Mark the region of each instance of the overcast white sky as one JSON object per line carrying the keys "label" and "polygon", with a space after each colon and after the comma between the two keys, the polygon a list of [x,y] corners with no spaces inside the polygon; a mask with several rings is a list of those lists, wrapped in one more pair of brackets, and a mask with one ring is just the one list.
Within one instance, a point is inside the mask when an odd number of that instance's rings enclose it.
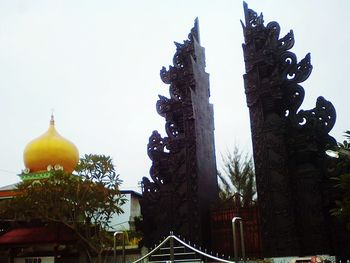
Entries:
{"label": "overcast white sky", "polygon": [[[244,65],[242,50],[243,34],[239,20],[244,18],[242,0],[174,0],[114,0],[108,1],[68,0],[54,1],[0,0],[0,135],[0,186],[20,181],[17,175],[24,168],[22,154],[27,143],[47,130],[52,109],[54,109],[57,131],[77,145],[81,154],[92,153],[111,155],[122,180],[124,189],[137,190],[137,183],[144,176],[148,176],[151,163],[147,155],[146,146],[152,131],[156,129],[165,136],[164,119],[157,114],[155,104],[159,93],[168,97],[168,86],[160,81],[159,72],[162,66],[171,64],[175,49],[173,41],[181,42],[186,39],[195,18],[199,18],[201,44],[206,50],[207,71],[210,75],[211,92],[215,115],[217,159],[236,143],[243,149],[251,151],[249,118],[245,98],[243,84]],[[342,133],[350,128],[349,85],[350,1],[346,0],[288,0],[247,0],[249,7],[264,14],[265,22],[274,20],[280,23],[282,36],[293,28],[296,41],[293,51],[301,60],[309,51],[314,69],[308,80],[302,84],[306,93],[302,109],[309,109],[314,107],[317,96],[322,95],[333,103],[337,111],[337,123],[331,134],[338,140],[343,140]]]}

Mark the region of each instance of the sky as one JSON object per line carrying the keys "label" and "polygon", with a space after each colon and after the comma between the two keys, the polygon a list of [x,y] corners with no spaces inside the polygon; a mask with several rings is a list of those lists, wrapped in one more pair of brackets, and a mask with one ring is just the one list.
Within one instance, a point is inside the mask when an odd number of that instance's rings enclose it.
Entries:
{"label": "sky", "polygon": [[[20,181],[17,175],[24,169],[23,152],[26,144],[46,131],[53,109],[58,132],[77,146],[81,155],[92,153],[110,155],[123,182],[122,189],[139,191],[138,183],[144,176],[148,176],[151,165],[146,149],[149,137],[153,130],[157,130],[165,137],[165,120],[157,114],[155,106],[159,94],[169,96],[168,86],[161,81],[159,74],[160,68],[171,66],[175,48],[174,41],[183,43],[198,16],[202,44],[206,53],[206,70],[210,75],[211,102],[214,106],[215,137],[217,165],[221,167],[221,156],[236,145],[248,153],[252,152],[249,116],[245,98],[243,82],[244,66],[242,46],[243,34],[240,19],[244,19],[243,2],[239,0],[146,0],[99,0],[60,0],[55,1],[37,0],[0,0],[0,151],[0,187]],[[330,134],[340,141],[344,139],[343,132],[350,129],[349,119],[350,115],[348,77],[350,66],[349,35],[350,21],[348,17],[350,9],[350,0],[293,0],[247,0],[249,7],[258,12],[263,12],[265,22],[276,21],[281,25],[281,37],[293,29],[296,42],[292,50],[300,60],[310,51],[313,73],[302,85],[305,90],[305,99],[301,109],[305,110],[314,108],[317,97],[322,96],[331,101],[337,110],[337,121]]]}

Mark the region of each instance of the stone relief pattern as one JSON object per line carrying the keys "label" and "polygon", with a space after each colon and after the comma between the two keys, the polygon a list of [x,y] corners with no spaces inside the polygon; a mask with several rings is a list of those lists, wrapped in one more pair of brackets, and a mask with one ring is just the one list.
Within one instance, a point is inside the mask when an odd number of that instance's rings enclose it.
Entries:
{"label": "stone relief pattern", "polygon": [[191,89],[195,89],[195,81],[192,70],[192,60],[196,60],[194,48],[194,38],[198,38],[198,27],[196,23],[184,44],[176,43],[176,52],[173,58],[173,66],[169,66],[168,71],[164,66],[159,73],[163,82],[170,85],[169,90],[170,98],[159,95],[159,99],[156,104],[156,108],[159,115],[165,118],[165,129],[167,137],[162,138],[158,131],[153,131],[147,147],[148,155],[152,162],[150,170],[151,181],[145,176],[142,181],[143,191],[143,200],[141,206],[144,224],[148,227],[144,231],[148,232],[146,236],[150,240],[145,240],[145,244],[149,246],[157,242],[167,233],[164,227],[186,236],[196,243],[196,237],[200,231],[199,219],[198,214],[196,159],[195,133],[191,95]]}
{"label": "stone relief pattern", "polygon": [[[299,84],[307,79],[311,73],[312,67],[309,53],[299,63],[295,54],[289,51],[294,45],[293,30],[280,39],[280,28],[277,22],[270,22],[265,27],[262,13],[258,15],[244,3],[245,21],[242,25],[245,39],[243,46],[246,74],[244,75],[247,104],[250,110],[251,128],[261,217],[264,253],[268,256],[299,254],[302,250],[315,252],[318,247],[325,246],[325,240],[319,237],[326,226],[322,214],[322,200],[321,195],[322,185],[320,171],[313,160],[301,161],[303,152],[310,145],[312,151],[307,151],[315,156],[321,156],[325,158],[324,152],[326,145],[335,141],[328,133],[334,126],[336,115],[333,105],[322,97],[318,98],[314,109],[305,111],[299,109],[304,99],[304,89]],[[305,222],[311,221],[315,227],[305,229]],[[296,210],[301,208],[304,212],[300,219],[296,214]],[[304,176],[305,166],[309,167],[308,176]],[[300,234],[300,228],[303,224],[306,233]],[[312,219],[312,215],[318,215],[317,221]],[[299,242],[300,238],[308,242]],[[318,229],[318,234],[311,232]],[[307,191],[306,186],[312,190]]]}

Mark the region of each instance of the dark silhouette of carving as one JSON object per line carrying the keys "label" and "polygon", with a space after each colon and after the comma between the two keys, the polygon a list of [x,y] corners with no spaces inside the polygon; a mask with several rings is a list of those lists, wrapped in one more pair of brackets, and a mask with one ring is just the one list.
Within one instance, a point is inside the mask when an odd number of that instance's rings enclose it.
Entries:
{"label": "dark silhouette of carving", "polygon": [[244,3],[245,23],[242,23],[245,40],[243,47],[246,70],[244,77],[245,89],[250,115],[256,177],[262,232],[263,252],[264,256],[285,256],[322,254],[331,253],[333,248],[331,241],[331,229],[329,214],[329,183],[327,169],[328,158],[325,151],[329,145],[335,145],[336,141],[328,134],[335,124],[336,114],[333,105],[322,97],[318,98],[314,109],[304,111],[300,109],[304,96],[304,88],[298,84],[307,79],[311,73],[312,67],[309,53],[299,63],[295,54],[289,51],[294,45],[293,30],[280,39],[280,28],[277,22],[270,22],[265,27],[262,13],[258,15]]}
{"label": "dark silhouette of carving", "polygon": [[173,58],[173,64],[167,71],[164,66],[159,73],[164,83],[169,84],[170,99],[160,95],[156,105],[157,112],[166,120],[165,128],[167,137],[162,138],[157,131],[152,132],[148,145],[148,154],[153,163],[150,172],[152,181],[145,177],[142,181],[143,198],[141,202],[141,210],[143,219],[142,228],[145,235],[144,244],[149,247],[159,241],[171,231],[188,239],[195,243],[209,246],[209,236],[210,206],[217,200],[218,192],[214,143],[213,107],[209,102],[209,76],[205,71],[205,63],[204,50],[199,43],[198,20],[189,35],[189,39],[182,44],[176,43],[176,52]]}

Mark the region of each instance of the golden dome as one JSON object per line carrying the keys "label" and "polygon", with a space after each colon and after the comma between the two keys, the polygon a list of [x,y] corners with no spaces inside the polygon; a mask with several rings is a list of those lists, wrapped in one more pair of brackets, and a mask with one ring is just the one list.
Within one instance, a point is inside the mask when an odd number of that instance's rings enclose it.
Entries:
{"label": "golden dome", "polygon": [[57,132],[55,128],[53,116],[51,116],[50,125],[48,129],[44,134],[28,143],[25,148],[23,156],[24,160],[25,167],[29,169],[30,172],[46,171],[50,167],[63,167],[64,172],[72,172],[75,168],[79,160],[79,153],[77,147],[71,142],[63,137]]}

